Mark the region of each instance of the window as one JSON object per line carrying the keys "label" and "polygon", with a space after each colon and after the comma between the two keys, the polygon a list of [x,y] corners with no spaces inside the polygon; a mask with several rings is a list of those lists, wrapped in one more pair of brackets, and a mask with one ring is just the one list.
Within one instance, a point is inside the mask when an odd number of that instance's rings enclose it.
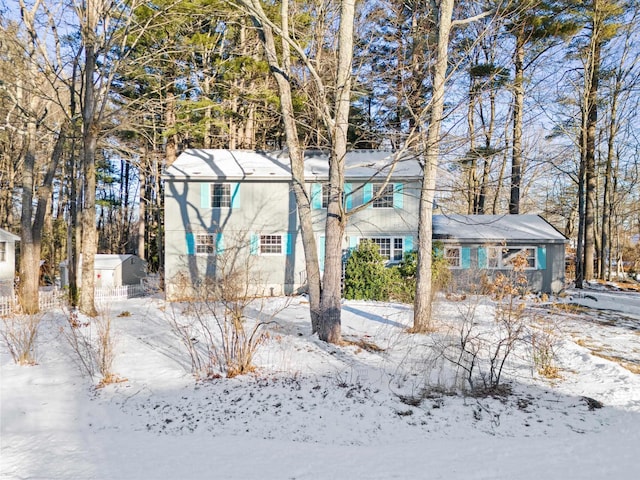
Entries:
{"label": "window", "polygon": [[404,252],[404,239],[401,237],[394,238],[390,237],[373,237],[369,238],[361,238],[359,242],[368,241],[372,242],[378,246],[380,255],[389,260],[394,261],[398,261],[402,260]]}
{"label": "window", "polygon": [[452,268],[459,268],[462,266],[461,259],[461,247],[444,247],[444,258]]}
{"label": "window", "polygon": [[205,254],[212,254],[216,253],[216,235],[210,234],[196,234],[196,253]]}
{"label": "window", "polygon": [[6,262],[7,260],[7,242],[0,242],[0,262]]}
{"label": "window", "polygon": [[537,265],[536,262],[536,247],[518,247],[507,246],[503,247],[487,247],[487,267],[494,269],[512,269],[514,266],[514,261],[518,258],[523,258],[525,262],[525,269],[535,269]]}
{"label": "window", "polygon": [[216,183],[211,185],[211,208],[231,207],[231,185],[227,183]]}
{"label": "window", "polygon": [[260,254],[266,255],[271,254],[282,254],[283,248],[283,243],[281,235],[260,235],[259,240],[259,250]]}
{"label": "window", "polygon": [[323,183],[321,189],[322,187],[322,201],[321,206],[322,208],[326,208],[328,207],[329,199],[330,187],[328,183]]}
{"label": "window", "polygon": [[388,184],[383,188],[381,184],[373,184],[373,190],[372,192],[375,199],[373,202],[373,208],[394,208],[394,188],[393,184]]}

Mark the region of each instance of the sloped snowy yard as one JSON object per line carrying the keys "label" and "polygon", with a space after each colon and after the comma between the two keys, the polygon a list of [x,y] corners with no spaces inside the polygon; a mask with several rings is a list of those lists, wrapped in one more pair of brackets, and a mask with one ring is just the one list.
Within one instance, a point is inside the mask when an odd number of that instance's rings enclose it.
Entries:
{"label": "sloped snowy yard", "polygon": [[[538,309],[558,327],[557,353],[561,379],[542,379],[534,372],[525,347],[516,352],[506,371],[512,394],[498,397],[449,395],[454,371],[450,363],[437,356],[438,347],[452,333],[445,328],[431,335],[407,335],[412,313],[408,306],[367,302],[344,302],[342,335],[354,345],[331,347],[310,334],[308,307],[303,298],[275,299],[266,306],[277,313],[267,340],[257,354],[255,374],[197,382],[190,373],[190,360],[170,330],[167,318],[170,308],[159,299],[132,299],[110,305],[118,348],[113,370],[126,381],[97,389],[80,373],[60,328],[66,322],[61,312],[47,314],[41,327],[37,366],[16,367],[4,347],[0,350],[1,382],[1,479],[226,479],[445,478],[449,479],[640,478],[637,454],[640,443],[640,377],[611,359],[595,355],[584,338],[615,351],[640,353],[639,329],[591,321],[585,313]],[[461,303],[442,300],[436,310],[444,324],[455,325]],[[492,305],[479,302],[475,322],[490,322]]]}

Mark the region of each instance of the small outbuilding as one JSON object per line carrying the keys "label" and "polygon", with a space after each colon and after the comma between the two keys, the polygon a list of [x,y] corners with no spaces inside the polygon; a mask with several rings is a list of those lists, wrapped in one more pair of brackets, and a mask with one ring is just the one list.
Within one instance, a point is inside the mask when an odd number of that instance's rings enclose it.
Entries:
{"label": "small outbuilding", "polygon": [[[95,283],[95,288],[110,288],[128,285],[138,285],[146,275],[146,262],[137,256],[132,254],[97,254],[94,261]],[[68,286],[68,261],[60,263],[61,287]]]}
{"label": "small outbuilding", "polygon": [[15,243],[19,241],[20,237],[5,230],[0,228],[0,296],[10,296],[14,294],[15,271]]}
{"label": "small outbuilding", "polygon": [[558,293],[565,287],[565,246],[568,241],[566,237],[539,215],[434,215],[433,220],[433,240],[441,245],[445,259],[449,262],[454,278],[459,286],[476,284],[483,279],[492,279],[499,273],[507,274],[513,270],[513,261],[517,256],[526,259],[525,273],[528,281],[528,288],[533,292]]}

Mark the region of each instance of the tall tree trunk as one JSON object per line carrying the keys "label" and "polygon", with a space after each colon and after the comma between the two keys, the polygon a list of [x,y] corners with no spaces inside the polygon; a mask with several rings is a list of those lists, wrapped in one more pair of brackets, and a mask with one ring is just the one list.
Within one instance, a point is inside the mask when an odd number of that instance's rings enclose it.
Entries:
{"label": "tall tree trunk", "polygon": [[585,237],[584,254],[584,279],[589,280],[594,278],[595,236],[596,191],[597,183],[595,164],[598,110],[597,102],[600,68],[601,41],[596,38],[592,45],[592,57],[589,70],[589,83],[587,109],[587,117],[585,163],[585,220],[584,233]]}
{"label": "tall tree trunk", "polygon": [[448,60],[448,47],[452,21],[452,16],[454,0],[441,0],[435,11],[438,29],[435,63],[432,74],[432,96],[430,114],[430,120],[427,132],[424,172],[419,205],[418,240],[418,259],[416,293],[414,305],[414,312],[413,331],[418,332],[425,332],[432,328],[432,307],[433,297],[432,272],[432,224],[433,204],[440,145],[440,133],[444,107],[445,84]]}
{"label": "tall tree trunk", "polygon": [[514,66],[515,72],[513,88],[513,137],[512,154],[511,177],[509,209],[510,214],[520,214],[520,196],[522,160],[522,135],[523,121],[524,99],[524,68],[525,44],[524,33],[521,29],[519,33],[516,37],[516,45],[514,55]]}
{"label": "tall tree trunk", "polygon": [[[283,39],[282,44],[282,63],[278,59],[278,53],[273,31],[269,24],[265,22],[266,16],[258,0],[248,0],[246,3],[259,32],[271,73],[275,80],[278,88],[282,118],[289,155],[292,177],[292,187],[296,200],[306,266],[311,320],[313,333],[318,331],[320,320],[321,283],[317,247],[312,223],[310,198],[307,192],[306,187],[304,168],[304,153],[300,145],[294,111],[290,70],[291,60],[290,48],[288,42]],[[282,2],[283,35],[288,35],[288,19],[287,2]]]}
{"label": "tall tree trunk", "polygon": [[82,236],[82,288],[80,289],[79,308],[85,314],[91,316],[97,315],[94,299],[95,277],[94,269],[95,255],[97,251],[96,208],[96,156],[98,133],[99,128],[96,121],[96,103],[94,77],[97,59],[96,48],[95,31],[97,24],[97,6],[92,2],[87,2],[86,17],[86,22],[83,26],[83,37],[85,53],[84,89],[82,114],[83,132],[83,153],[82,162],[83,182],[81,222]]}
{"label": "tall tree trunk", "polygon": [[320,339],[332,343],[341,342],[342,248],[346,218],[343,202],[345,157],[347,152],[347,139],[351,94],[355,5],[355,0],[345,0],[341,2],[338,47],[338,68],[336,74],[335,116],[331,131],[332,148],[329,169],[329,183],[330,189],[328,203],[325,236],[325,265],[321,305],[321,319],[318,333]]}

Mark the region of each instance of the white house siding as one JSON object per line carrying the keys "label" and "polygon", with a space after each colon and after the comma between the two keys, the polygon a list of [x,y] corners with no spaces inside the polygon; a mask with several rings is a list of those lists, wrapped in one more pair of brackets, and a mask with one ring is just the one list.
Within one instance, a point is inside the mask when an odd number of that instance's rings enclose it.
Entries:
{"label": "white house siding", "polygon": [[0,243],[2,243],[3,254],[0,260],[0,296],[9,296],[13,294],[15,277],[15,242],[19,240],[19,237],[5,230],[0,229]]}
{"label": "white house siding", "polygon": [[[298,217],[290,182],[284,181],[261,181],[231,182],[207,181],[175,181],[167,184],[165,203],[165,228],[166,250],[165,274],[168,297],[177,297],[190,292],[182,292],[182,286],[200,282],[206,278],[214,278],[230,268],[227,264],[234,262],[236,270],[247,270],[247,279],[250,284],[259,284],[266,294],[291,293],[301,287],[305,280],[305,271],[302,244],[298,234]],[[213,208],[203,206],[204,184],[227,183],[238,184],[237,199],[231,207]],[[262,255],[252,250],[252,240],[261,235],[281,235],[291,242],[290,253]],[[196,253],[188,243],[192,241],[196,243],[198,234],[210,234],[215,236],[215,253]]]}

